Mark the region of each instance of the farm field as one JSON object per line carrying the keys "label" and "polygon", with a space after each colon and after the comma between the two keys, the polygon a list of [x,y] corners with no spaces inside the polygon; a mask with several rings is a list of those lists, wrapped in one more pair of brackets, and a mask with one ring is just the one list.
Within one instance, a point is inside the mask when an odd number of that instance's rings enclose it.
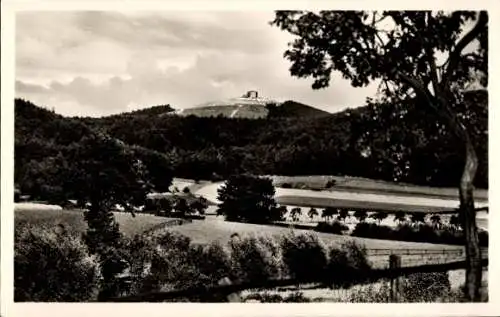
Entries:
{"label": "farm field", "polygon": [[[459,207],[459,202],[457,198],[453,199],[451,198],[445,199],[433,197],[419,196],[405,196],[382,194],[376,194],[356,192],[336,191],[319,191],[303,189],[276,188],[275,198],[278,203],[284,205],[290,205],[322,207],[332,206],[337,207],[379,209],[392,211],[397,210],[426,212],[447,211],[451,211]],[[219,203],[217,199],[217,191],[219,187],[223,185],[223,181],[216,183],[210,183],[194,192],[195,194],[200,195],[215,203]],[[486,202],[476,202],[477,207],[487,206]]]}
{"label": "farm field", "polygon": [[[279,236],[290,233],[292,229],[288,228],[269,225],[250,224],[224,221],[223,217],[209,216],[204,220],[195,220],[191,223],[180,226],[175,226],[168,228],[169,231],[176,232],[189,237],[194,243],[205,244],[214,241],[218,241],[222,243],[227,243],[230,239],[231,234],[237,233],[241,236],[268,236],[272,237]],[[335,244],[339,245],[346,241],[353,240],[362,244],[368,249],[392,249],[396,250],[417,249],[427,249],[431,250],[436,249],[447,249],[454,250],[461,249],[461,247],[450,245],[397,241],[372,239],[346,236],[317,232],[313,232],[328,245]],[[307,230],[294,229],[293,232],[300,233],[311,233]]]}
{"label": "farm field", "polygon": [[[32,209],[16,209],[14,217],[15,227],[25,224],[31,224],[39,226],[52,227],[62,223],[69,232],[78,234],[84,232],[87,227],[82,210]],[[166,222],[171,218],[162,217],[146,214],[137,214],[134,218],[130,213],[122,212],[114,212],[115,218],[120,227],[120,231],[127,237],[132,237],[136,234],[139,234],[153,227]]]}
{"label": "farm field", "polygon": [[[307,189],[324,189],[329,180],[334,180],[336,185],[326,190],[335,191],[354,191],[362,193],[375,193],[396,194],[399,196],[424,196],[440,198],[451,198],[456,199],[458,196],[458,188],[443,188],[422,186],[400,183],[393,183],[386,181],[369,179],[360,177],[338,176],[315,175],[305,176],[275,176],[266,176],[272,179],[275,186],[281,186],[286,183],[293,185],[303,186]],[[487,202],[488,198],[488,190],[484,189],[475,189],[475,199],[479,202]]]}

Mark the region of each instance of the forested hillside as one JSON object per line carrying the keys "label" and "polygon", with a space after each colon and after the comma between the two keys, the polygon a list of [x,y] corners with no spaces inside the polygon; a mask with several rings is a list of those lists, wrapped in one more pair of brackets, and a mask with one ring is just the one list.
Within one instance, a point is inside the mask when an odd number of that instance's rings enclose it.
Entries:
{"label": "forested hillside", "polygon": [[[15,137],[15,181],[22,191],[42,198],[67,192],[64,188],[62,172],[71,167],[74,160],[71,156],[75,149],[91,136],[102,135],[111,138],[126,150],[147,165],[149,180],[156,182],[158,190],[167,189],[172,176],[199,179],[224,179],[230,175],[242,173],[292,175],[346,175],[434,186],[457,186],[463,165],[461,146],[435,116],[424,107],[415,103],[403,105],[372,105],[344,111],[330,116],[274,117],[263,119],[226,118],[221,117],[205,118],[193,116],[159,115],[171,110],[166,106],[102,118],[66,118],[22,100],[16,100]],[[462,119],[472,134],[480,163],[475,185],[481,188],[488,188],[488,152],[487,93],[482,90],[467,94],[466,103],[459,108]]]}
{"label": "forested hillside", "polygon": [[[81,120],[94,128],[103,129],[107,133],[129,144],[139,145],[165,154],[170,158],[175,176],[199,179],[225,178],[232,174],[242,173],[296,175],[319,174],[348,175],[434,186],[456,186],[463,167],[462,145],[452,136],[434,113],[417,101],[404,104],[373,104],[327,116],[283,117],[279,115],[256,119],[214,117],[210,118],[149,115],[145,116],[123,115],[96,119],[86,118]],[[479,159],[479,169],[475,184],[483,189],[488,187],[488,156],[487,91],[474,91],[466,94],[466,102],[456,107],[464,123],[471,132]]]}
{"label": "forested hillside", "polygon": [[[99,129],[91,128],[79,119],[64,117],[37,106],[28,101],[17,99],[15,103],[15,182],[22,192],[30,195],[35,199],[41,199],[55,202],[70,198],[74,199],[78,191],[87,184],[74,184],[82,174],[96,172],[91,170],[79,171],[77,166],[96,166],[108,178],[125,182],[123,172],[117,162],[133,162],[139,159],[144,166],[142,178],[152,188],[159,190],[166,190],[170,184],[172,177],[170,160],[164,155],[155,151],[138,146],[130,146],[104,133]],[[141,117],[141,112],[136,112],[133,117]]]}

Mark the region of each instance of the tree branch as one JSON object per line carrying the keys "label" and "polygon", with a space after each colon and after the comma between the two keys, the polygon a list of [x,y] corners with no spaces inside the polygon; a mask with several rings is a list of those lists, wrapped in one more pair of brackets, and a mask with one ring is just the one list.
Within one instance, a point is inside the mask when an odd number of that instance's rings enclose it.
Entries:
{"label": "tree branch", "polygon": [[479,14],[479,19],[475,26],[463,37],[459,40],[454,49],[450,53],[449,59],[448,66],[445,73],[443,74],[443,78],[441,84],[441,88],[444,89],[448,86],[451,79],[453,73],[456,69],[460,60],[461,54],[464,48],[469,44],[475,39],[476,39],[486,26],[488,21],[488,16],[486,11],[481,11]]}
{"label": "tree branch", "polygon": [[[425,45],[425,53],[427,57],[428,62],[430,66],[430,78],[435,95],[441,94],[440,93],[440,91],[438,79],[438,74],[437,70],[436,61],[434,55],[433,49],[427,45]],[[417,33],[423,45],[425,43],[422,38],[420,34],[421,33]],[[429,20],[430,18],[430,13],[431,12],[427,13],[428,17]]]}

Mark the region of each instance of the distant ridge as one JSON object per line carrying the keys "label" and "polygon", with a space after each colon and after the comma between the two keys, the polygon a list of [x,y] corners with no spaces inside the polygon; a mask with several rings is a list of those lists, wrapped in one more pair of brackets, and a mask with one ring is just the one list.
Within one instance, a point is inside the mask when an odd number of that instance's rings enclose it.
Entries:
{"label": "distant ridge", "polygon": [[257,91],[249,91],[240,97],[216,101],[207,102],[192,108],[178,110],[171,113],[183,116],[187,116],[192,115],[200,117],[217,117],[219,116],[231,118],[255,118],[278,117],[312,116],[329,115],[329,113],[304,104],[293,101],[280,102],[271,98],[260,97]]}

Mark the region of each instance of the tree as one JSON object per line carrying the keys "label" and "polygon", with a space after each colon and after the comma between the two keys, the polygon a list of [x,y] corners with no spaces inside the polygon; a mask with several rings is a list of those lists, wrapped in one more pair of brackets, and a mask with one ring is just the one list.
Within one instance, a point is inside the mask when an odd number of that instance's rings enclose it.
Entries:
{"label": "tree", "polygon": [[237,221],[255,223],[267,223],[274,221],[281,220],[281,213],[276,206],[274,198],[275,190],[270,179],[244,175],[231,176],[222,187],[218,191],[218,200],[221,201],[217,213],[225,216],[228,221]]}
{"label": "tree", "polygon": [[176,200],[174,206],[175,211],[181,214],[182,217],[185,217],[186,215],[191,213],[191,209],[189,204],[188,204],[186,199],[181,197]]}
{"label": "tree", "polygon": [[60,176],[63,181],[65,190],[76,198],[80,206],[87,208],[84,213],[84,217],[88,225],[84,238],[90,252],[99,256],[104,283],[99,298],[113,296],[116,289],[116,276],[126,268],[119,250],[122,246],[122,237],[111,209],[117,204],[122,206],[134,215],[133,211],[135,206],[143,205],[146,201],[146,195],[150,187],[147,181],[147,174],[141,162],[135,158],[134,153],[120,142],[106,135],[96,133],[85,137],[78,143],[74,143],[68,150],[71,164],[68,164],[68,168],[62,171]]}
{"label": "tree", "polygon": [[203,197],[198,197],[198,198],[192,201],[190,205],[190,209],[193,211],[198,212],[199,214],[203,215],[208,207],[208,201]]}
{"label": "tree", "polygon": [[403,211],[396,211],[394,215],[394,220],[398,222],[400,224],[407,221],[407,214]]}
{"label": "tree", "polygon": [[337,208],[338,214],[338,215],[337,219],[340,220],[345,221],[346,218],[349,217],[349,210],[344,208]]}
{"label": "tree", "polygon": [[377,212],[371,215],[371,217],[377,221],[380,226],[381,221],[382,221],[388,217],[388,214],[384,212]]}
{"label": "tree", "polygon": [[411,213],[410,220],[416,225],[417,225],[421,224],[425,222],[425,214],[421,212],[413,212],[415,213]]}
{"label": "tree", "polygon": [[360,222],[364,222],[368,216],[367,212],[364,210],[356,210],[354,214],[354,217]]}
{"label": "tree", "polygon": [[453,215],[450,217],[449,224],[452,226],[456,229],[461,229],[461,223],[458,215]]}
{"label": "tree", "polygon": [[439,228],[441,225],[441,217],[437,214],[433,214],[435,215],[432,215],[430,219],[432,223],[435,226],[433,227]]}
{"label": "tree", "polygon": [[316,215],[317,217],[319,213],[318,213],[317,209],[316,209],[313,207],[312,206],[308,212],[308,215],[311,220],[311,222]]}
{"label": "tree", "polygon": [[296,222],[298,221],[300,216],[302,213],[302,209],[298,207],[295,207],[291,210],[290,215],[291,216],[293,221]]}
{"label": "tree", "polygon": [[322,212],[322,216],[325,220],[329,219],[335,215],[338,214],[338,210],[336,208],[330,207],[326,207]]}
{"label": "tree", "polygon": [[[472,301],[479,301],[482,270],[473,196],[473,184],[478,165],[475,148],[466,125],[467,115],[461,118],[456,110],[463,101],[463,89],[476,79],[485,87],[488,81],[488,15],[486,11],[476,12],[465,11],[443,12],[419,11],[386,11],[382,12],[350,11],[321,11],[316,13],[299,11],[277,11],[271,24],[296,36],[284,56],[292,62],[290,70],[293,76],[314,78],[312,89],[326,88],[329,84],[332,72],[337,71],[355,87],[367,86],[372,81],[380,82],[379,91],[386,100],[400,101],[409,97],[421,100],[438,115],[460,142],[464,155],[464,167],[459,186],[460,207],[466,239],[466,281],[467,297]],[[465,31],[466,25],[472,26]]]}

